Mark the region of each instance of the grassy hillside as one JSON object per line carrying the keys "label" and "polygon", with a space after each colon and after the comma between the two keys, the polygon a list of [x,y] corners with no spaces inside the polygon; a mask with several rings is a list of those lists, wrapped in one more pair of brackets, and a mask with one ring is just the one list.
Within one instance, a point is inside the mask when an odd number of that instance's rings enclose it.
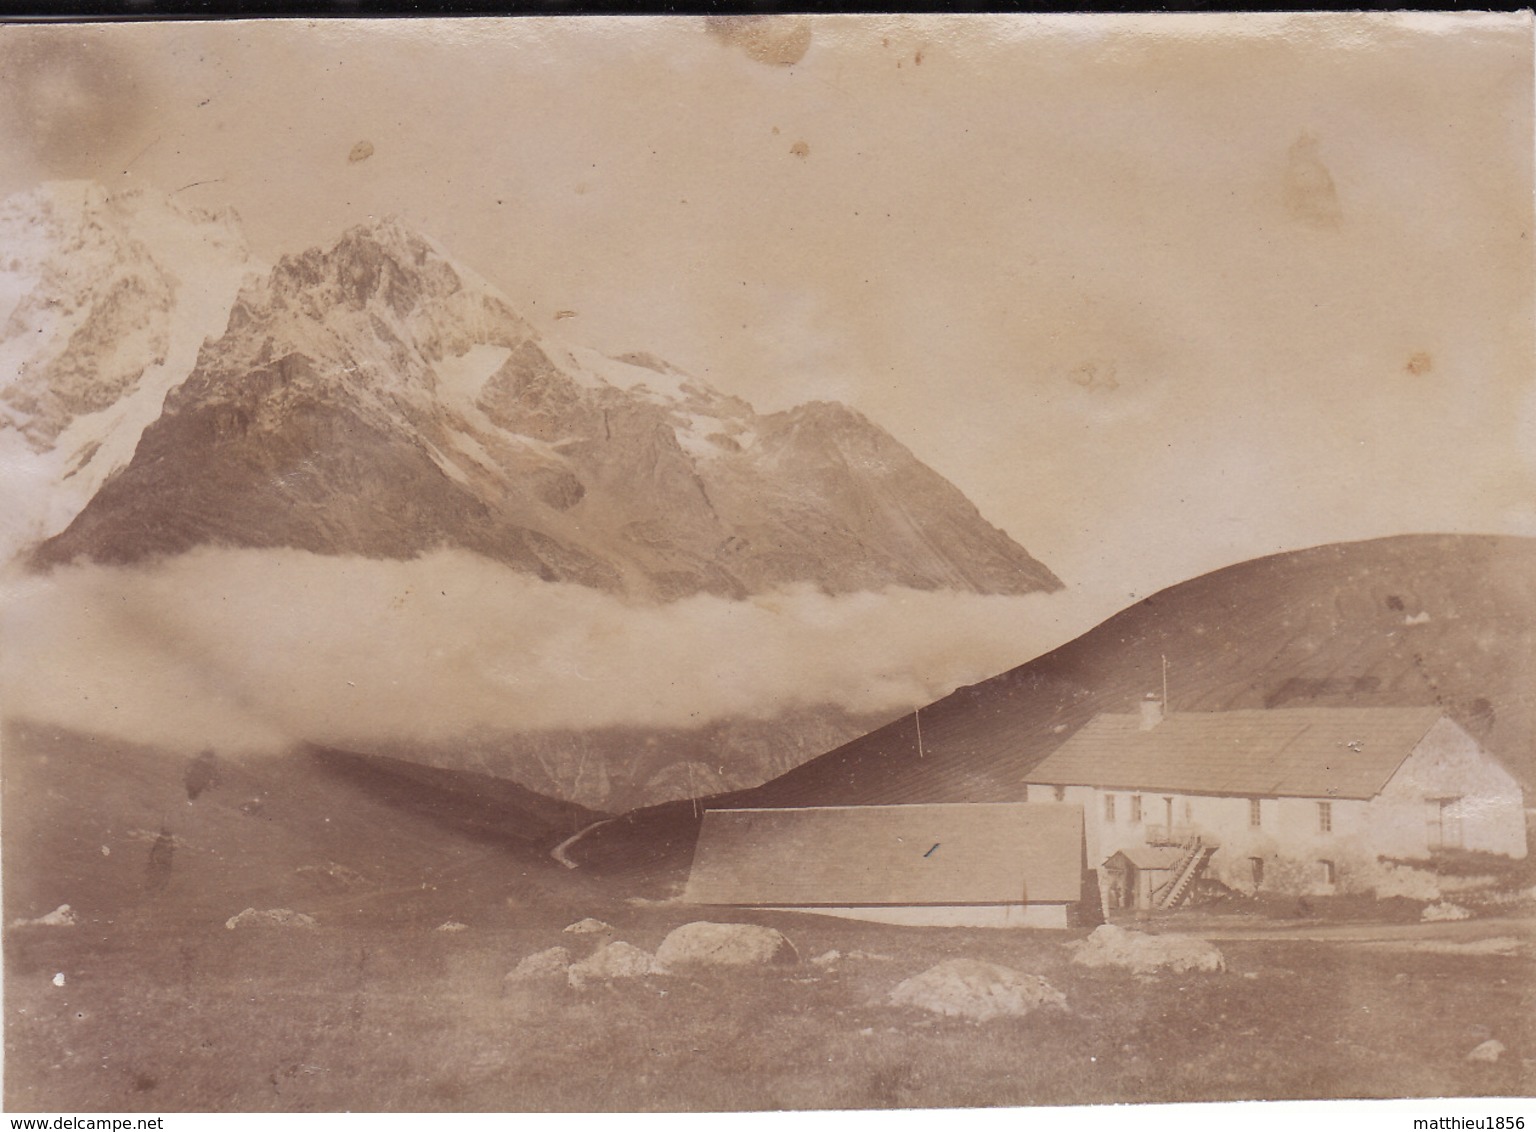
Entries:
{"label": "grassy hillside", "polygon": [[66,902],[89,924],[145,920],[219,924],[245,907],[288,907],[332,921],[433,926],[451,917],[473,923],[513,921],[529,905],[580,906],[589,882],[552,862],[547,848],[598,816],[498,781],[465,774],[441,783],[424,767],[404,778],[388,760],[366,760],[335,751],[237,761],[206,755],[192,759],[122,742],[12,721],[3,732],[4,901],[6,922],[39,916]]}
{"label": "grassy hillside", "polygon": [[1167,657],[1170,705],[1177,712],[1302,705],[1438,706],[1472,732],[1536,795],[1536,539],[1450,535],[1399,537],[1310,549],[1242,563],[1162,591],[1045,656],[938,701],[921,711],[922,753],[913,717],[903,718],[819,757],[756,789],[639,811],[593,832],[574,852],[594,870],[672,876],[685,867],[697,826],[696,810],[706,807],[1016,800],[1028,770],[1097,713],[1130,711],[1141,697],[1162,687],[1162,658]]}

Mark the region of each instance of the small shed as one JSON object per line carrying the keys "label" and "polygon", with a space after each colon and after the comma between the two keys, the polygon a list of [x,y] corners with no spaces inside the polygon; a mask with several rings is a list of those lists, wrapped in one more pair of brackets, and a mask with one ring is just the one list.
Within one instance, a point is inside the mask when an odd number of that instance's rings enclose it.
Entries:
{"label": "small shed", "polygon": [[1083,812],[1078,807],[1021,803],[976,803],[716,810],[704,814],[685,899],[696,904],[802,911],[879,922],[911,925],[1066,927],[1075,922],[1097,922],[1100,913],[1096,878],[1086,870]]}
{"label": "small shed", "polygon": [[1117,851],[1104,862],[1105,904],[1109,909],[1148,909],[1154,906],[1154,894],[1172,880],[1183,856],[1182,850],[1171,847],[1136,846]]}

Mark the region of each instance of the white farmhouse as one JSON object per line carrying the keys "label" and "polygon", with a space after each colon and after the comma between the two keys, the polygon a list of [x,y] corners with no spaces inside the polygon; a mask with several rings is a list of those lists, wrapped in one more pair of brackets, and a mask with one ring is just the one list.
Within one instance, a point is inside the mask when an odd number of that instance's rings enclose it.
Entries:
{"label": "white farmhouse", "polygon": [[1323,894],[1371,888],[1382,860],[1423,860],[1447,850],[1479,851],[1523,859],[1528,849],[1520,784],[1461,727],[1434,708],[1314,708],[1166,714],[1159,701],[1148,699],[1139,714],[1098,715],[1027,774],[1029,802],[1065,802],[1084,809],[1088,861],[1100,870],[1111,905],[1178,904],[1196,878],[1206,873],[1241,891],[1273,891]]}

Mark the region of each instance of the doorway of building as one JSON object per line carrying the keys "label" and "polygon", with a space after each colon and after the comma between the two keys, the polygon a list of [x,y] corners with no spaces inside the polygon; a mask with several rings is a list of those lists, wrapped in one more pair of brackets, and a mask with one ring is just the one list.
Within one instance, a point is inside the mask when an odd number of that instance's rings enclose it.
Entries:
{"label": "doorway of building", "polygon": [[1463,847],[1463,838],[1460,795],[1428,799],[1428,845],[1431,850],[1446,849],[1459,849]]}

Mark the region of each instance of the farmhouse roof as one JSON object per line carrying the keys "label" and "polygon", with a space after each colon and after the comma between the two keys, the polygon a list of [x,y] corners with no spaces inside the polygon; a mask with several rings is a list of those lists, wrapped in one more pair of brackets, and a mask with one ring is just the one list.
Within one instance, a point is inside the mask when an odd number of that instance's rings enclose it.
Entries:
{"label": "farmhouse roof", "polygon": [[1114,861],[1116,857],[1122,858],[1139,869],[1150,870],[1170,870],[1177,866],[1184,857],[1185,852],[1182,848],[1143,846],[1129,846],[1112,854],[1106,863]]}
{"label": "farmhouse roof", "polygon": [[1075,806],[1017,803],[961,803],[780,809],[717,810],[705,812],[685,899],[704,904],[817,906],[940,905],[1040,902],[1073,904],[1081,898],[1084,862],[1082,810]]}
{"label": "farmhouse roof", "polygon": [[1375,797],[1442,714],[1435,708],[1307,708],[1169,714],[1152,728],[1142,729],[1140,715],[1101,714],[1093,719],[1026,775],[1029,783],[1236,796],[1285,796],[1369,799]]}

